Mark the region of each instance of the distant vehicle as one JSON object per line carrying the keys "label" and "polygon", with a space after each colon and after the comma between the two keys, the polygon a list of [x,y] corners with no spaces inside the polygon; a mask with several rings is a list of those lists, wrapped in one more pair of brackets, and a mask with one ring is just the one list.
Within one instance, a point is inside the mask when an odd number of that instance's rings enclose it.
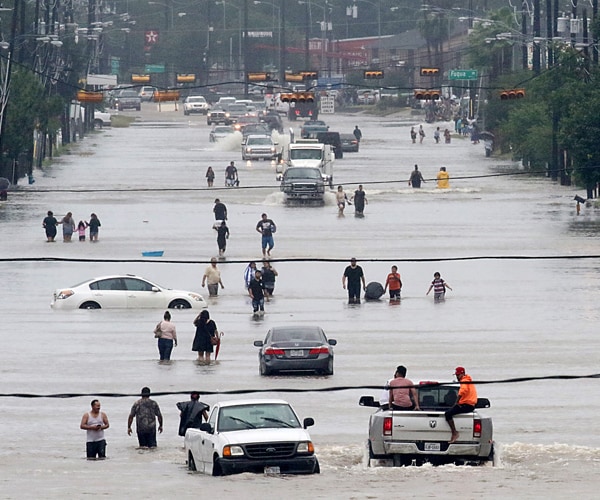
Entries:
{"label": "distant vehicle", "polygon": [[192,113],[196,113],[207,114],[209,109],[209,105],[204,96],[189,96],[184,99],[183,105],[183,111],[186,116]]}
{"label": "distant vehicle", "polygon": [[127,109],[134,109],[138,111],[141,110],[141,99],[136,91],[132,89],[127,89],[119,91],[114,97],[113,100],[113,107],[119,111]]}
{"label": "distant vehicle", "polygon": [[260,118],[264,123],[268,125],[271,130],[275,130],[282,134],[283,130],[283,122],[281,118],[278,113],[274,111],[270,111]]}
{"label": "distant vehicle", "polygon": [[222,125],[220,126],[214,126],[209,134],[209,141],[214,143],[219,141],[225,138],[233,135],[235,131],[231,126],[226,126]]}
{"label": "distant vehicle", "polygon": [[293,122],[299,118],[314,120],[318,120],[319,110],[318,103],[315,94],[315,98],[314,102],[295,102],[290,103],[288,111],[288,119]]}
{"label": "distant vehicle", "polygon": [[251,135],[264,135],[271,136],[271,130],[269,126],[265,123],[249,123],[242,125],[241,130],[243,137]]}
{"label": "distant vehicle", "polygon": [[236,103],[237,99],[235,97],[227,96],[222,96],[224,97],[220,97],[217,103],[218,104],[222,106],[228,106],[228,105]]}
{"label": "distant vehicle", "polygon": [[246,115],[237,119],[237,120],[233,125],[234,129],[241,132],[246,126],[251,125],[258,125],[260,122],[258,116],[250,116]]}
{"label": "distant vehicle", "polygon": [[357,96],[358,104],[362,104],[371,105],[376,104],[378,100],[378,91],[374,89],[357,89]]}
{"label": "distant vehicle", "polygon": [[273,160],[277,158],[278,154],[277,148],[270,134],[268,135],[248,135],[244,140],[241,147],[242,151],[242,160],[252,160],[256,159]]}
{"label": "distant vehicle", "polygon": [[343,159],[343,150],[340,135],[338,132],[326,131],[319,131],[311,134],[317,139],[319,143],[328,144],[334,147],[334,157],[337,159]]}
{"label": "distant vehicle", "polygon": [[236,103],[227,105],[226,110],[229,114],[229,118],[234,122],[236,122],[247,114],[247,108],[246,104],[241,104]]}
{"label": "distant vehicle", "polygon": [[230,118],[229,113],[223,108],[219,105],[215,105],[214,107],[207,112],[207,124],[209,125],[222,123],[226,125],[230,125],[234,122]]}
{"label": "distant vehicle", "polygon": [[359,142],[353,134],[340,134],[341,146],[343,152],[359,152]]}
{"label": "distant vehicle", "polygon": [[94,114],[93,123],[95,128],[101,128],[104,126],[111,126],[111,114],[107,112],[97,111],[99,110],[94,110]]}
{"label": "distant vehicle", "polygon": [[200,428],[188,428],[185,435],[184,444],[188,469],[215,476],[220,476],[248,472],[276,474],[311,474],[320,472],[320,468],[309,433],[306,429],[314,424],[314,420],[308,416],[302,423],[287,401],[276,399],[249,399],[233,401],[221,401],[214,405],[210,413],[208,422],[200,424]]}
{"label": "distant vehicle", "polygon": [[319,132],[326,132],[329,130],[329,126],[324,122],[320,120],[312,120],[304,123],[300,130],[300,134],[302,138],[316,138],[316,134]]}
{"label": "distant vehicle", "polygon": [[89,309],[116,308],[203,309],[208,306],[200,294],[193,292],[168,289],[135,275],[114,275],[95,278],[73,286],[55,290],[51,304],[52,309]]}
{"label": "distant vehicle", "polygon": [[152,86],[142,86],[139,91],[138,94],[143,103],[144,102],[152,101],[154,93],[156,90],[156,88]]}
{"label": "distant vehicle", "polygon": [[259,356],[259,370],[261,375],[268,375],[286,371],[312,371],[328,375],[333,375],[334,369],[334,358],[333,347],[337,344],[336,340],[327,338],[323,330],[317,326],[294,326],[274,327],[269,330],[264,341],[258,340],[254,341],[254,346],[260,347]]}

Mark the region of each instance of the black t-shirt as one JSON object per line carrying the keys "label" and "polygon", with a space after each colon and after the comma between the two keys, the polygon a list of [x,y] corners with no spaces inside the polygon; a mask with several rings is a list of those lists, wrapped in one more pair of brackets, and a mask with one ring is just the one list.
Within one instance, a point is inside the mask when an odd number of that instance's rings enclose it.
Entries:
{"label": "black t-shirt", "polygon": [[252,279],[250,283],[249,288],[252,292],[253,299],[255,300],[259,300],[264,298],[264,294],[263,291],[264,287],[263,282],[255,279]]}
{"label": "black t-shirt", "polygon": [[272,234],[275,230],[276,227],[274,222],[270,219],[263,220],[261,219],[257,224],[256,228],[258,229],[260,228],[263,236],[272,236]]}
{"label": "black t-shirt", "polygon": [[226,171],[226,177],[229,179],[235,179],[237,175],[237,169],[235,166],[229,165],[231,166],[226,167],[225,173]]}
{"label": "black t-shirt", "polygon": [[357,265],[356,267],[348,266],[346,268],[344,274],[348,281],[348,285],[360,285],[361,279],[364,275],[363,271],[361,267]]}
{"label": "black t-shirt", "polygon": [[215,215],[215,220],[226,220],[227,218],[227,210],[225,204],[224,204],[220,202],[215,204],[213,211]]}
{"label": "black t-shirt", "polygon": [[265,283],[274,283],[275,281],[275,274],[272,268],[267,268],[263,267],[262,270],[262,281]]}

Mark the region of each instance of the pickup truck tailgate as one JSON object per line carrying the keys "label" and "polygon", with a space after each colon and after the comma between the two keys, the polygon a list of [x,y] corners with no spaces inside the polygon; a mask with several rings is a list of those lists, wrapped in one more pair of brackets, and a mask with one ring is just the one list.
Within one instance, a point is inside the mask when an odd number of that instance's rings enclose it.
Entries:
{"label": "pickup truck tailgate", "polygon": [[[394,411],[389,413],[393,415],[392,436],[392,441],[448,441],[451,435],[450,428],[444,417],[444,412],[402,411]],[[461,435],[461,440],[472,438],[473,428],[473,413],[455,415],[454,420],[457,430]]]}

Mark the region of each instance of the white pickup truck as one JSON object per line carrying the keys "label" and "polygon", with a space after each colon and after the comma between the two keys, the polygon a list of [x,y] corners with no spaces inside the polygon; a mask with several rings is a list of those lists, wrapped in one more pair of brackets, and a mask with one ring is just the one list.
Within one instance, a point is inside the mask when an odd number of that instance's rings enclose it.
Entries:
{"label": "white pickup truck", "polygon": [[314,420],[308,417],[301,423],[291,406],[286,401],[273,399],[271,400],[243,400],[218,402],[212,409],[207,423],[200,424],[200,428],[188,428],[186,432],[184,442],[189,470],[217,476],[248,472],[311,474],[320,472],[319,464],[314,452],[314,447],[306,428],[314,424]]}
{"label": "white pickup truck", "polygon": [[370,416],[368,445],[369,459],[392,459],[394,466],[420,465],[426,462],[436,465],[448,463],[463,464],[481,464],[493,460],[494,454],[493,427],[491,417],[482,416],[477,410],[490,407],[489,399],[479,398],[474,412],[454,416],[454,421],[460,436],[456,443],[450,444],[451,431],[443,413],[454,405],[459,388],[458,384],[441,384],[430,382],[422,382],[417,388],[421,411],[402,411],[381,409],[380,403],[371,396],[360,397],[359,405],[380,408]]}

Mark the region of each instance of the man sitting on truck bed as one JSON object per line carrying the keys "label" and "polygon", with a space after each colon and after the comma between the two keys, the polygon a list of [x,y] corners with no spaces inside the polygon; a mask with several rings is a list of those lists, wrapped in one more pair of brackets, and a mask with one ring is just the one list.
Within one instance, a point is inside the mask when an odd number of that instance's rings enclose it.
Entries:
{"label": "man sitting on truck bed", "polygon": [[397,367],[396,371],[394,375],[394,379],[390,381],[389,388],[389,405],[392,410],[399,410],[406,411],[415,410],[420,410],[419,404],[418,395],[413,383],[410,379],[405,378],[407,370],[403,365]]}
{"label": "man sitting on truck bed", "polygon": [[458,440],[459,434],[456,429],[453,418],[454,415],[473,412],[477,403],[477,392],[474,384],[466,384],[462,382],[472,382],[472,378],[465,373],[465,368],[460,366],[455,369],[455,375],[461,383],[456,404],[445,413],[445,418],[451,429],[451,438],[449,442],[451,444]]}

